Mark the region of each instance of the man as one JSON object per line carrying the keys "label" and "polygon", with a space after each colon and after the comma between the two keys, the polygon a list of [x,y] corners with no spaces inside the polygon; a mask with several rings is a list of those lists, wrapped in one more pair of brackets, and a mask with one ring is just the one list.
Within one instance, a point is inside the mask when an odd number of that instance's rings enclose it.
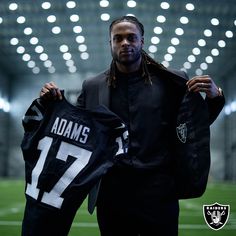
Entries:
{"label": "man", "polygon": [[[176,191],[175,161],[175,134],[177,114],[187,89],[191,93],[206,92],[205,104],[209,113],[209,119],[204,126],[209,126],[217,117],[224,105],[224,97],[221,91],[209,76],[197,76],[189,80],[186,74],[181,71],[169,70],[149,57],[143,50],[144,40],[144,28],[137,18],[130,16],[123,16],[113,21],[110,26],[110,45],[113,59],[109,70],[91,79],[84,82],[81,94],[78,99],[79,105],[90,109],[100,104],[106,105],[126,123],[129,130],[129,150],[126,160],[110,170],[103,179],[100,185],[91,194],[89,203],[93,203],[96,199],[98,225],[102,236],[139,236],[159,235],[166,236],[178,235],[178,218],[179,214],[178,195]],[[41,99],[61,98],[60,89],[52,82],[45,84],[40,93]]]}

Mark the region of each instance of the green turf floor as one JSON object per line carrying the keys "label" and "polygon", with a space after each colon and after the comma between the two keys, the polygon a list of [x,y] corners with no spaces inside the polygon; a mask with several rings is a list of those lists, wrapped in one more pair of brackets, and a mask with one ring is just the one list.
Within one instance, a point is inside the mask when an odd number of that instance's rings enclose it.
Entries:
{"label": "green turf floor", "polygon": [[[180,213],[179,232],[179,236],[236,236],[236,184],[226,183],[209,183],[206,191],[201,198],[180,201]],[[20,236],[21,224],[25,202],[24,195],[24,182],[21,180],[0,180],[0,236]],[[202,209],[203,205],[209,205],[214,203],[217,202],[221,204],[230,205],[230,215],[227,223],[220,231],[215,231],[209,228],[206,224],[203,216]],[[69,236],[99,236],[99,233],[96,221],[96,215],[89,215],[86,209],[86,201],[79,210],[72,226]]]}

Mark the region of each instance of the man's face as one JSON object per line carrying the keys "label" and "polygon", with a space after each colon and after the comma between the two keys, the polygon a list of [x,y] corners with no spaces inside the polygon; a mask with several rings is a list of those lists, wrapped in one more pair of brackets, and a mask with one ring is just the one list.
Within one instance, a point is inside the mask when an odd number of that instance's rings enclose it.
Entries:
{"label": "man's face", "polygon": [[111,32],[111,37],[110,41],[111,49],[112,56],[115,61],[121,64],[128,66],[133,64],[139,60],[141,56],[141,52],[144,42],[143,38],[138,28],[134,23],[126,22],[121,22],[114,25]]}

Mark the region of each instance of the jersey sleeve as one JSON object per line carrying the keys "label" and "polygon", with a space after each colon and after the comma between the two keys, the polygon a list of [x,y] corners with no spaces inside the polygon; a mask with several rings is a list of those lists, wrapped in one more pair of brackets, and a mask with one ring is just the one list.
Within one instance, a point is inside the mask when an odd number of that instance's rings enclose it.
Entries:
{"label": "jersey sleeve", "polygon": [[39,98],[34,100],[27,110],[22,120],[22,124],[25,132],[30,132],[38,128],[43,118],[43,116],[45,112],[46,108],[44,107],[40,101],[40,99]]}
{"label": "jersey sleeve", "polygon": [[[97,106],[92,112],[94,118],[97,123],[102,125],[103,128],[106,128],[106,132],[110,135],[117,145],[117,151],[115,155],[116,158],[120,157],[127,153],[128,151],[129,137],[128,129],[126,125],[122,120],[121,118],[111,111],[106,107],[102,105]],[[99,127],[99,125],[96,126]]]}

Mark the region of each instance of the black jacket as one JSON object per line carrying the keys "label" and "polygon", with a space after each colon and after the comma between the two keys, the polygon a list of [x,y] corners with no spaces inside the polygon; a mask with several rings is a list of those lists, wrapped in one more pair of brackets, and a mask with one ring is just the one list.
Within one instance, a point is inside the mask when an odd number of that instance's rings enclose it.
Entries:
{"label": "black jacket", "polygon": [[[162,69],[155,69],[149,64],[149,72],[152,80],[152,84],[145,84],[136,91],[130,91],[136,93],[136,101],[133,109],[134,114],[132,120],[134,128],[132,132],[132,138],[135,139],[136,147],[132,154],[132,168],[156,169],[157,174],[160,171],[172,176],[165,179],[158,180],[173,188],[171,192],[175,192],[177,198],[184,198],[197,197],[202,195],[206,186],[210,165],[210,135],[209,126],[217,117],[224,105],[224,97],[209,100],[209,99],[204,100],[199,93],[188,93],[186,83],[188,79],[187,74],[181,71]],[[110,89],[107,82],[107,77],[109,70],[93,78],[84,82],[81,94],[78,99],[79,105],[90,109],[102,104],[108,107],[110,106]],[[93,207],[95,203],[97,188],[89,198],[89,203]],[[170,179],[170,185],[166,182]],[[160,192],[166,193],[161,190]]]}

